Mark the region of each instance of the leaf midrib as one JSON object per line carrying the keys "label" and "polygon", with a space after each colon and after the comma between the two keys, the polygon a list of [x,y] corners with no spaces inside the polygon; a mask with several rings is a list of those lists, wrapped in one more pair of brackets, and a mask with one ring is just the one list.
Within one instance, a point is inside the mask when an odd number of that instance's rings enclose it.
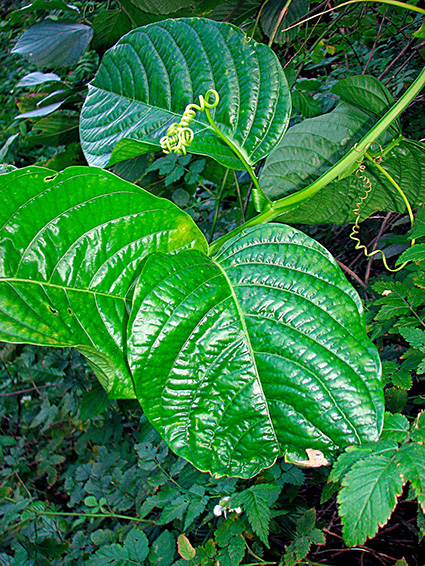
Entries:
{"label": "leaf midrib", "polygon": [[273,434],[278,452],[281,453],[280,444],[278,440],[277,435],[271,416],[268,403],[262,385],[257,365],[253,348],[251,342],[245,319],[245,316],[239,303],[239,301],[235,293],[234,288],[227,274],[222,266],[213,258],[210,259],[219,269],[226,281],[230,290],[233,301],[237,310],[244,334],[246,339],[246,343],[249,351],[256,377],[256,380],[259,386],[266,410],[271,429]]}
{"label": "leaf midrib", "polygon": [[93,291],[88,289],[84,289],[76,287],[71,287],[63,285],[53,284],[48,282],[42,281],[37,281],[20,278],[9,278],[0,278],[0,284],[4,282],[7,283],[27,283],[31,285],[38,285],[42,287],[46,286],[46,287],[58,289],[65,291],[79,292],[83,293],[87,293],[96,296],[102,296],[114,299],[118,299],[126,302],[125,296],[115,295],[98,291]]}

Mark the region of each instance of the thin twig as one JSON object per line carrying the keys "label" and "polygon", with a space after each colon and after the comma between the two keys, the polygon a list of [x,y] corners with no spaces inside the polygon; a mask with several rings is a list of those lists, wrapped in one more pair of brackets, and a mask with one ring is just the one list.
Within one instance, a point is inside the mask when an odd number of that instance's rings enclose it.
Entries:
{"label": "thin twig", "polygon": [[398,55],[394,58],[391,62],[383,71],[380,75],[379,74],[378,80],[382,80],[382,79],[397,63],[410,49],[417,39],[415,38],[408,41],[408,42]]}
{"label": "thin twig", "polygon": [[33,391],[37,391],[40,389],[42,389],[57,386],[60,384],[58,383],[53,383],[55,384],[51,384],[30,388],[26,389],[12,392],[3,394],[0,394],[0,397],[5,397],[18,395],[31,392]]}
{"label": "thin twig", "polygon": [[[385,217],[382,223],[378,233],[376,237],[370,253],[373,253],[377,249],[379,242],[391,216],[391,212],[388,212]],[[368,285],[373,260],[375,256],[370,256],[368,260],[365,276],[365,281]]]}
{"label": "thin twig", "polygon": [[345,264],[338,260],[336,260],[338,264],[341,268],[344,271],[354,279],[362,287],[367,289],[367,285],[348,267]]}
{"label": "thin twig", "polygon": [[401,72],[403,68],[407,66],[411,60],[412,59],[416,56],[420,48],[424,46],[425,45],[425,41],[414,47],[411,54],[406,60],[399,68],[391,77],[391,78],[387,80],[384,84],[386,85],[394,79]]}
{"label": "thin twig", "polygon": [[374,42],[368,59],[364,68],[361,75],[365,75],[368,66],[372,58],[378,41],[380,36],[385,18],[388,11],[388,7],[387,7],[383,16]]}

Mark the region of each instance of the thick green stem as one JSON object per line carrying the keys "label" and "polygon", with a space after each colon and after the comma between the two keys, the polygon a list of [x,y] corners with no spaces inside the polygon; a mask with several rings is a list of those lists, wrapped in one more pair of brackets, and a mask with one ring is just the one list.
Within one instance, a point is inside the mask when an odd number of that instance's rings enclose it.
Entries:
{"label": "thick green stem", "polygon": [[246,228],[274,220],[281,214],[295,207],[308,199],[315,194],[340,175],[345,170],[361,157],[365,154],[371,144],[379,138],[379,137],[410,103],[417,95],[421,91],[425,84],[425,67],[417,78],[403,95],[377,123],[341,160],[318,179],[307,187],[295,193],[281,199],[275,202],[269,202],[265,210],[256,217],[217,240],[210,248],[209,254],[211,255],[216,252],[225,242],[239,233]]}

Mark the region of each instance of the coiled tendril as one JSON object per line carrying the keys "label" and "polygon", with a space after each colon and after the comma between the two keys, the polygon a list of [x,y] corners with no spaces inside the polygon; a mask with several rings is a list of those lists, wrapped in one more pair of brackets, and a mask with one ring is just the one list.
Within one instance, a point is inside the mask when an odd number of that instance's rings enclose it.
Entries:
{"label": "coiled tendril", "polygon": [[[365,173],[366,167],[363,160],[359,162],[359,166],[356,172],[356,176],[365,184],[365,193],[360,197],[353,212],[357,216],[349,237],[356,243],[355,250],[364,250],[364,255],[369,258],[381,253],[383,263],[386,269],[391,272],[397,272],[401,270],[406,266],[408,262],[405,262],[397,268],[392,269],[388,266],[387,259],[383,250],[378,249],[369,253],[366,246],[362,244],[358,236],[359,230],[360,210],[363,203],[368,197],[373,188],[370,180]],[[371,157],[367,152],[365,154],[368,158],[386,176],[395,187],[403,199],[407,207],[412,226],[413,226],[413,214],[409,203],[404,193],[397,184],[381,166],[383,150],[379,143],[380,150],[381,150],[379,155],[375,157]],[[415,242],[413,239],[411,245],[413,246]],[[355,150],[359,151],[355,146]]]}
{"label": "coiled tendril", "polygon": [[[189,126],[195,117],[197,111],[203,112],[207,109],[215,108],[219,102],[219,95],[216,90],[211,89],[206,92],[205,96],[199,95],[199,104],[192,103],[186,106],[181,119],[179,123],[174,123],[169,127],[165,136],[160,139],[160,144],[163,152],[167,154],[172,152],[186,156],[187,150],[194,138],[194,132]],[[213,101],[209,102],[212,95],[214,97]]]}

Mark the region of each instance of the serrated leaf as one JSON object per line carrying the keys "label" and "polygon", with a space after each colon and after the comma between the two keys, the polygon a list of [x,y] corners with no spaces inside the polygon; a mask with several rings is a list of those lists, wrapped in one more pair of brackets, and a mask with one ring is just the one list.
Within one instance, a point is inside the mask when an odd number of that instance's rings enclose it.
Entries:
{"label": "serrated leaf", "polygon": [[411,435],[412,439],[416,442],[425,443],[425,411],[422,411],[418,416],[411,428]]}
{"label": "serrated leaf", "polygon": [[410,239],[418,239],[425,236],[425,204],[418,205],[417,211],[415,215],[413,227],[411,229],[408,234]]}
{"label": "serrated leaf", "polygon": [[381,439],[393,440],[397,442],[403,442],[407,437],[409,433],[409,422],[405,416],[400,414],[393,414],[386,412],[385,414],[383,432],[382,430]]}
{"label": "serrated leaf", "polygon": [[380,527],[387,523],[402,491],[403,483],[395,463],[389,456],[371,454],[373,455],[360,460],[354,464],[349,473],[343,478],[341,491],[338,496],[339,509],[343,526],[343,537],[346,544],[352,546],[364,544],[367,538],[373,537]]}
{"label": "serrated leaf", "polygon": [[[194,250],[171,256],[156,254],[149,258],[136,288],[129,324],[129,360],[139,398],[147,416],[173,450],[200,469],[215,473],[248,477],[273,464],[276,457],[287,451],[299,453],[307,449],[318,449],[326,456],[340,446],[378,438],[383,416],[380,364],[377,352],[366,336],[360,299],[326,250],[307,236],[288,226],[270,224],[247,229],[226,243],[213,260]],[[315,403],[310,402],[314,390]]]}
{"label": "serrated leaf", "polygon": [[81,402],[80,417],[83,420],[93,419],[101,414],[109,404],[109,400],[105,390],[97,381],[92,386],[90,390],[83,393]]}
{"label": "serrated leaf", "polygon": [[402,475],[405,481],[410,481],[416,496],[424,512],[425,512],[425,444],[408,443],[401,447],[397,455],[397,460],[399,471]]}
{"label": "serrated leaf", "polygon": [[242,536],[237,536],[232,538],[229,544],[220,550],[217,556],[218,561],[221,566],[237,566],[242,560],[245,554],[245,542]]}
{"label": "serrated leaf", "polygon": [[[286,129],[290,112],[290,99],[288,87],[279,61],[270,49],[253,41],[247,42],[244,32],[230,25],[200,18],[175,19],[167,20],[134,30],[121,39],[104,57],[97,75],[89,87],[89,93],[82,109],[80,129],[83,149],[89,164],[104,167],[122,159],[124,150],[125,158],[160,149],[160,140],[172,123],[179,122],[187,104],[194,103],[210,89],[215,88],[220,96],[220,103],[212,112],[213,118],[222,132],[229,137],[252,165],[270,152],[282,137]],[[243,169],[241,162],[213,130],[204,113],[198,113],[190,125],[195,134],[190,153],[208,155],[228,167]],[[190,56],[195,48],[198,57]],[[216,52],[221,52],[224,56],[217,58]],[[124,114],[125,119],[115,119]],[[125,58],[126,66],[120,63]]]}
{"label": "serrated leaf", "polygon": [[306,511],[296,522],[297,533],[302,536],[307,534],[314,528],[316,521],[316,513],[315,509],[311,508]]}
{"label": "serrated leaf", "polygon": [[420,244],[416,244],[405,251],[401,254],[397,261],[397,265],[401,265],[403,263],[407,261],[419,262],[425,260],[425,243]]}
{"label": "serrated leaf", "polygon": [[394,440],[390,439],[388,440],[381,440],[376,443],[367,443],[360,446],[351,446],[347,448],[345,453],[339,455],[331,471],[329,478],[330,481],[337,482],[341,481],[348,473],[356,462],[372,454],[378,455],[382,455],[388,458],[392,458],[395,455],[398,445]]}
{"label": "serrated leaf", "polygon": [[299,563],[302,559],[306,557],[310,549],[311,543],[308,537],[304,536],[295,539],[287,548],[285,552],[284,559],[284,566],[294,566]]}
{"label": "serrated leaf", "polygon": [[177,546],[179,555],[185,560],[189,561],[195,557],[196,551],[191,544],[188,538],[184,534],[180,534],[177,540]]}
{"label": "serrated leaf", "polygon": [[396,387],[392,387],[385,390],[385,404],[387,409],[392,413],[399,413],[404,410],[408,400],[408,394],[406,390]]}
{"label": "serrated leaf", "polygon": [[269,548],[268,537],[271,514],[270,510],[280,493],[281,489],[278,485],[263,484],[255,485],[232,497],[231,502],[232,508],[243,506],[247,514],[250,523],[255,533],[265,545]]}
{"label": "serrated leaf", "polygon": [[169,566],[173,563],[176,550],[176,541],[174,535],[167,530],[164,530],[152,544],[148,559],[151,565],[152,566]]}
{"label": "serrated leaf", "polygon": [[109,566],[126,566],[129,564],[127,552],[123,548],[121,544],[113,544],[111,545],[105,546],[96,551],[93,556],[91,556],[87,562],[87,566],[105,566],[106,563]]}
{"label": "serrated leaf", "polygon": [[[310,3],[309,0],[292,0],[287,7],[287,0],[269,0],[264,6],[261,12],[260,22],[264,32],[269,37],[274,36],[274,41],[280,45],[286,40],[290,41],[297,35],[298,27],[287,31],[283,31],[292,24],[303,17],[309,10]],[[285,13],[282,18],[282,11],[286,8]]]}
{"label": "serrated leaf", "polygon": [[166,505],[160,517],[157,522],[158,525],[163,525],[168,523],[176,519],[182,519],[183,515],[188,507],[189,505],[189,500],[185,495],[181,495]]}
{"label": "serrated leaf", "polygon": [[280,477],[280,481],[284,483],[297,486],[301,486],[304,482],[305,478],[304,473],[298,466],[291,464],[285,463],[281,464],[282,473]]}
{"label": "serrated leaf", "polygon": [[133,384],[123,352],[125,339],[123,332],[126,316],[126,299],[129,288],[138,274],[138,267],[147,255],[159,248],[169,251],[193,245],[206,249],[205,239],[189,217],[171,202],[160,199],[108,172],[81,167],[72,167],[58,174],[48,169],[32,167],[0,176],[0,258],[0,293],[2,308],[0,315],[0,339],[7,342],[39,344],[54,346],[76,346],[91,361],[99,379],[111,397],[134,397]]}
{"label": "serrated leaf", "polygon": [[129,560],[136,564],[141,565],[147,556],[149,551],[149,542],[147,537],[144,532],[134,527],[127,535],[124,542],[124,548],[128,555]]}
{"label": "serrated leaf", "polygon": [[30,28],[22,35],[13,49],[11,53],[18,53],[25,56],[30,62],[38,66],[47,66],[52,67],[65,66],[69,66],[75,63],[82,54],[90,41],[94,31],[89,27],[85,25],[77,23],[44,21],[35,25]]}
{"label": "serrated leaf", "polygon": [[193,0],[132,0],[132,3],[139,9],[145,12],[153,14],[167,14],[178,11],[182,8],[186,8],[194,4]]}

